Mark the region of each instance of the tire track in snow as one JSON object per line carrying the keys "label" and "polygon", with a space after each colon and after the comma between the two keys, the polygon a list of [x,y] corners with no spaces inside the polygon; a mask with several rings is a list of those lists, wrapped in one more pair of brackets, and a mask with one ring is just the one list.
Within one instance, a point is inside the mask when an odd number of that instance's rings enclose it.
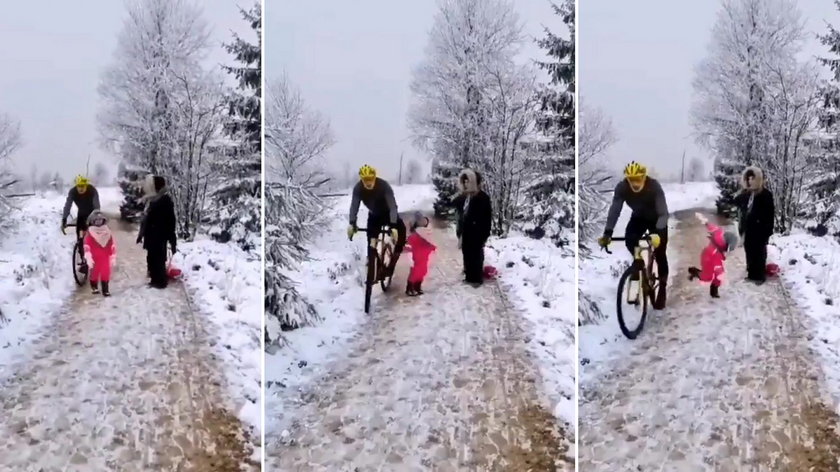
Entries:
{"label": "tire track in snow", "polygon": [[759,287],[742,280],[746,272],[742,248],[737,250],[727,261],[727,282],[721,289],[721,299],[713,300],[708,296],[708,286],[686,281],[686,266],[695,265],[707,240],[704,228],[693,218],[694,210],[677,213],[678,227],[670,242],[681,264],[670,267],[674,277],[668,309],[649,316],[644,333],[632,343],[631,350],[610,361],[613,368],[594,385],[580,391],[580,471],[703,471],[837,471],[840,443],[836,430],[837,417],[823,402],[818,371],[808,341],[809,334],[804,318],[789,302],[783,285],[776,280]]}
{"label": "tire track in snow", "polygon": [[[422,471],[426,470],[539,471],[573,470],[573,460],[567,459],[564,436],[552,415],[540,404],[536,369],[525,352],[522,333],[491,283],[476,290],[462,283],[460,252],[453,234],[446,229],[436,228],[432,237],[438,248],[432,272],[424,284],[425,295],[414,299],[403,295],[410,257],[402,258],[389,294],[375,288],[370,318],[356,334],[345,358],[334,362],[326,376],[313,382],[304,392],[288,393],[287,417],[279,420],[287,429],[286,434],[266,437],[267,469],[281,471]],[[359,305],[363,302],[359,287]]]}
{"label": "tire track in snow", "polygon": [[[189,308],[185,293],[175,284],[165,291],[146,288],[145,253],[134,241],[137,232],[131,225],[114,223],[119,253],[110,298],[90,294],[89,286],[80,288],[64,311],[30,349],[35,353],[2,387],[2,417],[0,421],[0,464],[15,470],[50,471],[68,470],[107,471],[161,470],[166,471],[239,471],[249,458],[249,447],[238,419],[223,408],[221,374],[208,345],[207,336]],[[249,470],[259,470],[259,464],[249,464]]]}

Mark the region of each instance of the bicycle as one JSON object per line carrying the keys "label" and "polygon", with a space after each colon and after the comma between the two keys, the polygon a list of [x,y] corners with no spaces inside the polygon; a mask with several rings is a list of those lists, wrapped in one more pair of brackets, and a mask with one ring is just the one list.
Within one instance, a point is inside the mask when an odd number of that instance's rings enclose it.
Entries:
{"label": "bicycle", "polygon": [[[366,279],[365,284],[365,313],[369,313],[371,295],[373,286],[378,282],[382,288],[383,292],[387,292],[391,285],[393,274],[389,270],[393,255],[394,247],[392,239],[389,233],[383,229],[379,231],[378,237],[368,239]],[[367,228],[357,228],[357,231],[368,233],[372,231]]]}
{"label": "bicycle", "polygon": [[[617,317],[621,331],[630,340],[636,339],[643,329],[647,314],[649,300],[651,305],[655,304],[655,299],[660,283],[653,255],[654,247],[653,238],[649,233],[645,233],[634,250],[634,263],[624,271],[618,282],[616,305],[617,303]],[[626,318],[629,313],[625,313],[622,307],[626,287],[626,300],[628,305],[642,308],[637,326],[632,330]],[[610,241],[627,241],[623,238],[614,238]],[[602,249],[609,254],[613,254],[607,246]],[[632,287],[634,281],[638,281],[635,292]]]}
{"label": "bicycle", "polygon": [[[72,252],[72,269],[74,278],[78,286],[82,286],[88,281],[89,269],[87,263],[82,255],[83,253],[83,237],[80,235],[77,240]],[[62,228],[62,234],[66,234],[66,228],[71,227],[75,227],[78,225],[74,223],[70,224],[66,224],[64,228]]]}

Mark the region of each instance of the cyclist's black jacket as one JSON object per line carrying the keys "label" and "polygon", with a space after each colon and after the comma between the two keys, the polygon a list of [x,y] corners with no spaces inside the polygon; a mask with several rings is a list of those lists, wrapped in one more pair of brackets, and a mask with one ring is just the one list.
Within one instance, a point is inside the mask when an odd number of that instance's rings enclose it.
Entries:
{"label": "cyclist's black jacket", "polygon": [[633,192],[627,180],[623,179],[618,184],[615,189],[613,200],[608,213],[605,233],[612,234],[625,202],[632,209],[632,216],[655,224],[657,230],[667,230],[669,212],[663,188],[659,182],[655,179],[647,177],[644,187],[640,192]]}
{"label": "cyclist's black jacket", "polygon": [[75,186],[68,193],[64,207],[61,221],[66,222],[71,210],[73,203],[77,206],[79,218],[80,222],[95,210],[100,210],[100,203],[98,193],[94,186],[88,184],[86,193],[79,193]]}
{"label": "cyclist's black jacket", "polygon": [[398,211],[393,189],[384,179],[376,178],[375,184],[372,190],[367,190],[359,180],[353,189],[349,218],[349,223],[355,226],[360,202],[363,203],[371,214],[383,218],[387,215],[391,225],[396,225],[398,218]]}

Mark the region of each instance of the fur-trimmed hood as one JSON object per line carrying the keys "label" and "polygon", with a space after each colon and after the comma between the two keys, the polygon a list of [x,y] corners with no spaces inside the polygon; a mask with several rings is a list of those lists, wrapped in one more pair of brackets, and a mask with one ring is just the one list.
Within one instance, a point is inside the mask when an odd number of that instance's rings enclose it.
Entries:
{"label": "fur-trimmed hood", "polygon": [[473,195],[483,190],[483,180],[481,174],[469,168],[464,168],[459,174],[457,183],[460,194],[462,193]]}
{"label": "fur-trimmed hood", "polygon": [[[765,184],[765,178],[762,170],[755,166],[749,166],[742,171],[741,180],[741,185],[743,189],[748,191],[757,192],[763,189]],[[752,174],[754,178],[751,186],[747,186],[747,175]]]}
{"label": "fur-trimmed hood", "polygon": [[142,186],[144,193],[144,200],[149,201],[154,201],[158,199],[162,196],[168,193],[168,188],[163,177],[151,174],[148,174],[144,180]]}

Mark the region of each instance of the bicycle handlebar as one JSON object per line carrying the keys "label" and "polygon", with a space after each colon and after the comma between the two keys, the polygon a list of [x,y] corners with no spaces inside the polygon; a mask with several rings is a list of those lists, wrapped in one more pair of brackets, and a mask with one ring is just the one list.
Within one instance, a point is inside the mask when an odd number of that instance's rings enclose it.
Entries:
{"label": "bicycle handlebar", "polygon": [[[651,242],[651,237],[650,233],[646,233],[638,240],[643,241]],[[611,242],[621,241],[625,241],[628,239],[625,237],[616,237],[614,238],[610,238]],[[602,249],[604,251],[608,254],[612,254],[612,251],[609,250],[608,246],[603,246]]]}

